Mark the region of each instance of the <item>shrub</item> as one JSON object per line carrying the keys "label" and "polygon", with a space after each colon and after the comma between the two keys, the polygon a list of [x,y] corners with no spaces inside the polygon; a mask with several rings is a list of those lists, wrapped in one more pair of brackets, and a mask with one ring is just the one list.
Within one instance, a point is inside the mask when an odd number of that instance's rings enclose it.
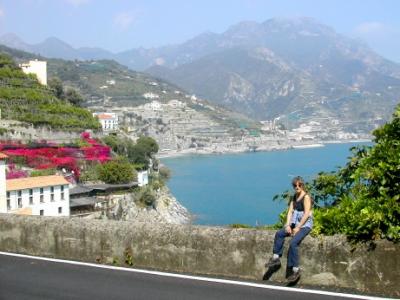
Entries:
{"label": "shrub", "polygon": [[82,182],[94,182],[99,180],[99,171],[102,165],[96,164],[93,165],[87,166],[82,172],[79,179]]}
{"label": "shrub", "polygon": [[154,194],[150,189],[146,189],[144,193],[142,194],[141,201],[143,203],[147,206],[153,206],[156,200],[156,198]]}
{"label": "shrub", "polygon": [[135,177],[135,171],[131,165],[128,161],[120,158],[107,162],[99,166],[99,179],[105,182],[111,184],[119,184],[128,183],[133,181]]}
{"label": "shrub", "polygon": [[159,173],[160,179],[164,182],[168,181],[171,177],[171,173],[170,169],[164,166],[159,169]]}

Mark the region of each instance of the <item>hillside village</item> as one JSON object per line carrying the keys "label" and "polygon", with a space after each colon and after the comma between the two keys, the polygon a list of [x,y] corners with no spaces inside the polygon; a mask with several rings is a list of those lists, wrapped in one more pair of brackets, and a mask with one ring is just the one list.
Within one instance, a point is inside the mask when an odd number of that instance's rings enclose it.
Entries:
{"label": "hillside village", "polygon": [[[130,138],[135,139],[141,135],[154,137],[160,146],[160,155],[175,155],[190,154],[231,153],[253,151],[265,151],[290,148],[330,142],[336,142],[354,140],[369,139],[371,135],[343,131],[342,125],[338,120],[330,118],[321,118],[313,120],[307,120],[298,127],[291,130],[285,130],[277,120],[259,122],[261,126],[252,130],[240,129],[233,130],[213,120],[204,114],[195,110],[185,103],[172,98],[169,102],[164,103],[154,100],[146,104],[134,107],[111,107],[106,115],[118,122],[118,129],[124,131]],[[191,99],[192,103],[199,106],[203,105],[201,101]],[[101,110],[100,106],[92,106],[92,110]],[[111,130],[103,126],[103,130]]]}

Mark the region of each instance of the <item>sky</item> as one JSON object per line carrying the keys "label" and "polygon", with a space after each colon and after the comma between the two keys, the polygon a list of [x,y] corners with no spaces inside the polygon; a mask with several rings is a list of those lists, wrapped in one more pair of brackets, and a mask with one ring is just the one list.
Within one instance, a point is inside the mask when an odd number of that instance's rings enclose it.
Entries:
{"label": "sky", "polygon": [[234,0],[0,0],[0,36],[9,33],[14,33],[29,44],[39,43],[49,37],[56,37],[75,47],[99,47],[113,52],[117,52],[140,47],[149,48],[181,43],[207,31],[218,33],[226,31],[229,27],[242,21],[251,21],[262,22],[275,17],[312,17],[322,23],[332,27],[339,33],[364,40],[370,47],[383,56],[400,63],[400,1],[396,0]]}

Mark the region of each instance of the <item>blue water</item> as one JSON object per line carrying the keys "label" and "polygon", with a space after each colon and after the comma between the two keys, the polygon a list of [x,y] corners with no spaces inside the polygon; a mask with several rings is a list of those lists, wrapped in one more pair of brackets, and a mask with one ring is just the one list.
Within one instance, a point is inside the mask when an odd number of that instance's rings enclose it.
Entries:
{"label": "blue water", "polygon": [[329,144],[324,147],[266,152],[219,155],[209,155],[187,156],[161,159],[163,163],[172,170],[172,176],[168,185],[173,194],[190,212],[196,216],[194,223],[210,225],[224,225],[236,223],[255,225],[274,224],[278,219],[279,214],[287,204],[273,200],[273,196],[291,188],[291,181],[294,176],[300,175],[306,180],[311,180],[321,171],[333,171],[347,162],[347,158],[351,156],[350,147],[362,144]]}

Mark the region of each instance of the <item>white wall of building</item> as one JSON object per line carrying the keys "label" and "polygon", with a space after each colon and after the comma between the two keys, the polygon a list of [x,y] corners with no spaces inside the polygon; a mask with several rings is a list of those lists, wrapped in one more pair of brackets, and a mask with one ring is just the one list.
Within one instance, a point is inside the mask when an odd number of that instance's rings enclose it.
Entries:
{"label": "white wall of building", "polygon": [[30,208],[32,211],[32,215],[57,216],[70,216],[69,185],[58,185],[56,186],[52,186],[40,188],[27,189],[11,191],[7,192],[7,202],[6,200],[7,208],[6,213],[14,213],[23,208]]}
{"label": "white wall of building", "polygon": [[102,112],[104,113],[93,113],[93,116],[98,118],[101,124],[103,131],[109,131],[118,130],[119,128],[119,126],[118,117],[116,113],[106,113]]}
{"label": "white wall of building", "polygon": [[6,210],[6,167],[5,160],[1,159],[0,160],[0,212],[5,212]]}
{"label": "white wall of building", "polygon": [[138,182],[138,186],[144,186],[148,184],[148,171],[141,171],[137,173]]}
{"label": "white wall of building", "polygon": [[47,62],[45,61],[41,61],[36,60],[32,61],[29,61],[29,63],[19,65],[21,67],[23,72],[27,74],[36,74],[37,77],[39,81],[42,85],[47,85]]}

